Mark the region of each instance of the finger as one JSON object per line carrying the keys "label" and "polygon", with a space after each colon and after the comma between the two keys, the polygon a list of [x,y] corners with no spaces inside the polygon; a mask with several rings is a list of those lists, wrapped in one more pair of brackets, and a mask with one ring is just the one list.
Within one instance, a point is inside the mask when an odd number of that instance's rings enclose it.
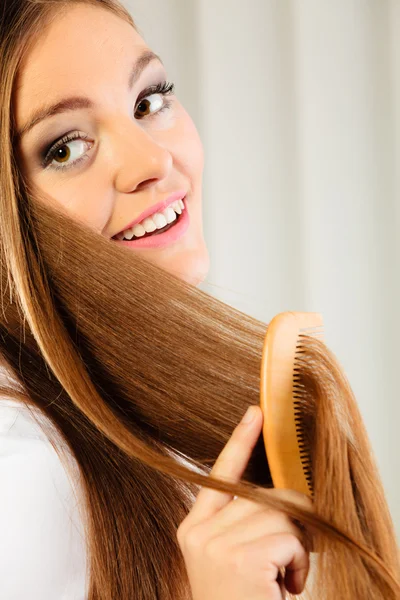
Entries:
{"label": "finger", "polygon": [[223,548],[230,548],[263,538],[268,535],[272,535],[282,533],[290,534],[297,537],[302,544],[303,540],[303,535],[301,530],[282,512],[265,509],[241,518],[240,520],[227,522],[219,519],[219,515],[224,511],[219,512],[206,522],[207,533],[206,538],[211,541],[214,538],[220,538],[220,542]]}
{"label": "finger", "polygon": [[[263,414],[259,406],[254,405],[254,409],[255,413],[254,418],[249,424],[242,421],[237,425],[227,443],[218,457],[210,473],[209,477],[215,477],[223,479],[233,483],[238,483],[246,468],[249,459],[255,446],[260,434],[263,421]],[[193,505],[189,516],[191,525],[193,525],[211,517],[232,500],[233,495],[228,493],[222,492],[205,487],[202,487]]]}
{"label": "finger", "polygon": [[241,558],[241,567],[244,571],[264,573],[267,578],[270,577],[271,583],[276,581],[279,575],[280,569],[285,566],[285,584],[287,591],[293,594],[299,594],[303,591],[305,582],[309,571],[310,563],[309,553],[305,551],[298,538],[290,534],[284,533],[273,534],[244,545],[240,550]]}
{"label": "finger", "polygon": [[[252,501],[241,497],[236,497],[235,501],[230,502],[212,518],[222,526],[227,528],[247,517],[253,514],[264,512],[269,510],[282,513],[281,509],[277,509],[273,507],[269,508],[259,502]],[[294,490],[288,490],[272,488],[257,488],[257,491],[272,499],[276,498],[289,501],[303,509],[314,511],[314,506],[310,498],[304,494]]]}
{"label": "finger", "polygon": [[[315,507],[311,498],[307,495],[295,490],[287,489],[277,489],[273,488],[273,494],[277,497],[286,500],[307,511],[314,513],[315,511]],[[297,527],[301,534],[300,538],[307,551],[314,551],[314,545],[311,531],[298,519],[290,517],[293,524]]]}

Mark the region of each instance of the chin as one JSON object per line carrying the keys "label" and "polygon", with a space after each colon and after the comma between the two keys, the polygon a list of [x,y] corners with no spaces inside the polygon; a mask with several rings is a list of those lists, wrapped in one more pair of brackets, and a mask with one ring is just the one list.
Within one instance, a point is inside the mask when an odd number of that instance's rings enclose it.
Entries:
{"label": "chin", "polygon": [[186,282],[196,287],[202,283],[206,277],[206,274],[200,276],[199,275],[193,276],[189,276],[189,275],[183,278]]}
{"label": "chin", "polygon": [[201,257],[197,260],[190,273],[187,274],[187,281],[193,285],[196,286],[200,285],[206,278],[209,271],[210,265],[210,259],[208,251],[205,245],[204,250]]}
{"label": "chin", "polygon": [[183,261],[180,269],[175,271],[176,275],[188,283],[194,286],[200,285],[205,279],[209,271],[210,263],[210,259],[207,247],[204,245],[201,252],[198,252],[194,255],[187,255],[186,259]]}

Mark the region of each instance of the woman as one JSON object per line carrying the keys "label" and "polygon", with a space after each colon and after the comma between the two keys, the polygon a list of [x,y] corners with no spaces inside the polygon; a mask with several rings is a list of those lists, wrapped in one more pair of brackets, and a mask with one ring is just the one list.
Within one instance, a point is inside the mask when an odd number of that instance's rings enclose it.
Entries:
{"label": "woman", "polygon": [[[115,0],[5,0],[1,17],[1,161],[0,176],[2,277],[1,352],[11,383],[0,389],[38,423],[71,478],[84,534],[81,540],[87,552],[87,578],[74,585],[82,548],[75,548],[76,538],[57,544],[58,518],[49,527],[44,515],[52,509],[50,491],[44,484],[44,461],[23,464],[10,461],[12,453],[21,453],[28,434],[26,428],[8,445],[16,416],[12,412],[1,441],[9,459],[3,466],[2,530],[11,532],[23,522],[26,539],[19,557],[3,543],[1,597],[106,600],[150,599],[201,600],[281,599],[286,592],[301,593],[309,571],[311,546],[316,553],[315,598],[395,599],[400,592],[398,552],[391,519],[354,397],[332,353],[312,337],[306,342],[301,374],[318,434],[312,441],[314,503],[291,490],[273,491],[261,435],[262,415],[257,406],[253,423],[238,423],[248,405],[258,405],[261,350],[267,326],[197,290],[209,267],[202,231],[201,205],[202,147],[192,122],[174,95],[163,66],[137,32],[129,15]],[[40,538],[31,544],[39,513],[39,530],[48,533],[43,557]],[[61,561],[70,552],[71,570]]]}

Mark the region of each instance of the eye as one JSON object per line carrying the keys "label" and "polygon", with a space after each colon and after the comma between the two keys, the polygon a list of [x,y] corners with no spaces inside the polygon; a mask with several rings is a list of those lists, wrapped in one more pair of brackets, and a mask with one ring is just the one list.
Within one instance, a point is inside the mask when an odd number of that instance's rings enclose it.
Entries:
{"label": "eye", "polygon": [[[65,170],[76,165],[87,158],[87,154],[81,155],[79,151],[86,146],[93,146],[93,142],[85,141],[89,136],[79,132],[74,132],[76,133],[66,135],[52,145],[48,151],[42,156],[42,165],[43,169],[58,170]],[[76,155],[80,156],[74,160],[71,160],[71,155],[73,158]]]}
{"label": "eye", "polygon": [[74,164],[79,160],[81,160],[82,155],[84,151],[85,147],[88,143],[81,139],[72,139],[60,147],[55,150],[52,159],[56,161],[59,165],[70,162]]}
{"label": "eye", "polygon": [[165,102],[160,94],[153,94],[140,102],[137,108],[135,115],[138,118],[142,118],[151,114],[158,111],[164,107]]}
{"label": "eye", "polygon": [[166,98],[166,96],[174,93],[174,83],[163,82],[143,91],[138,100],[135,115],[138,119],[145,117],[157,112],[161,112],[170,107],[171,101]]}
{"label": "eye", "polygon": [[[48,151],[47,150],[42,158],[42,167],[52,170],[65,170],[76,165],[87,158],[87,154],[82,154],[82,150],[86,146],[93,147],[93,141],[84,141],[89,138],[87,135],[79,132],[74,133],[65,135],[65,136],[53,144]],[[75,159],[74,157],[78,155]]]}

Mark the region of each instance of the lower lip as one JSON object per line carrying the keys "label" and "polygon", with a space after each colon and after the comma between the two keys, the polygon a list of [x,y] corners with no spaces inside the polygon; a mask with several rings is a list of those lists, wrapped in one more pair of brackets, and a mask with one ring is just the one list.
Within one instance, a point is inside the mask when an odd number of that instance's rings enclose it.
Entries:
{"label": "lower lip", "polygon": [[160,234],[151,236],[141,239],[140,238],[131,241],[115,240],[114,241],[119,244],[136,249],[143,248],[160,248],[168,246],[179,240],[184,235],[188,228],[190,223],[190,219],[185,196],[183,199],[185,206],[179,219],[168,231]]}

